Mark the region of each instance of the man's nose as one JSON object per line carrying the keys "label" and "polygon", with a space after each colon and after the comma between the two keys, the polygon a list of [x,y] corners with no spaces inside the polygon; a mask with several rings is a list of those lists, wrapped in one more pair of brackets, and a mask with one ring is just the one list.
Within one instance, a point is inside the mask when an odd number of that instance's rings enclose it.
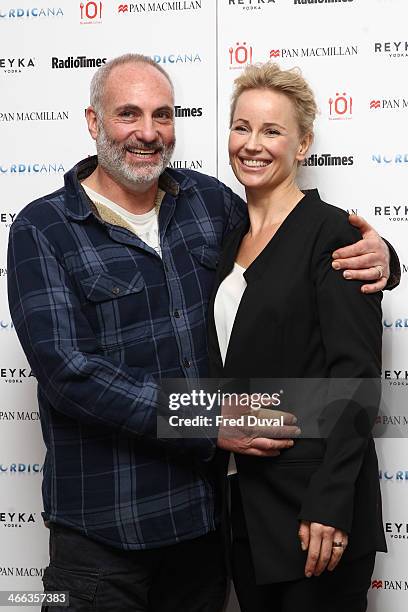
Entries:
{"label": "man's nose", "polygon": [[145,142],[152,142],[156,140],[158,136],[155,128],[154,123],[151,117],[143,117],[138,124],[136,131],[138,137]]}

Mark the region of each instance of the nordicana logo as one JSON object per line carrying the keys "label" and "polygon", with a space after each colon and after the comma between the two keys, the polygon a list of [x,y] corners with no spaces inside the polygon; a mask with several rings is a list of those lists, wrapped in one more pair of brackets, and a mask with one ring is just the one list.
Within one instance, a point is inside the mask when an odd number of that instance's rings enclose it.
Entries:
{"label": "nordicana logo", "polygon": [[89,58],[85,56],[79,56],[75,57],[71,56],[64,59],[60,59],[56,57],[51,57],[51,65],[52,69],[65,69],[88,68],[98,68],[107,62],[107,58]]}
{"label": "nordicana logo", "polygon": [[12,164],[4,165],[0,164],[0,174],[20,175],[25,174],[52,174],[65,173],[65,169],[62,163],[21,163],[17,164],[13,162]]}
{"label": "nordicana logo", "polygon": [[408,471],[406,470],[389,471],[385,470],[379,470],[379,480],[392,481],[404,482],[408,481]]}
{"label": "nordicana logo", "polygon": [[177,54],[161,55],[157,54],[150,56],[156,63],[163,64],[196,63],[201,63],[201,56],[197,53],[192,53],[188,54]]}
{"label": "nordicana logo", "polygon": [[387,56],[394,59],[397,58],[404,58],[408,57],[408,41],[393,41],[389,42],[378,42],[374,43],[374,53],[383,53],[389,55]]}
{"label": "nordicana logo", "polygon": [[275,0],[229,0],[229,6],[237,6],[247,11],[255,10],[259,10],[270,4],[275,4]]}
{"label": "nordicana logo", "polygon": [[328,153],[323,154],[313,154],[308,157],[304,161],[302,165],[305,166],[317,167],[318,166],[350,166],[354,164],[354,158],[352,155],[348,156],[335,156]]}
{"label": "nordicana logo", "polygon": [[34,58],[30,57],[15,57],[13,58],[0,58],[0,68],[4,73],[9,74],[17,74],[21,72],[26,69],[31,69],[35,67],[35,63]]}
{"label": "nordicana logo", "polygon": [[30,111],[8,112],[0,112],[0,122],[8,123],[19,122],[50,121],[60,121],[69,120],[69,111],[59,111],[51,110],[53,111],[46,110],[48,111]]}
{"label": "nordicana logo", "polygon": [[0,473],[17,474],[32,474],[30,473],[38,474],[42,473],[43,469],[43,464],[33,463],[34,464],[18,463],[13,463],[8,465],[4,464],[0,464]]}
{"label": "nordicana logo", "polygon": [[387,165],[394,164],[399,165],[403,165],[408,163],[408,153],[400,153],[384,155],[376,153],[372,155],[372,161],[378,164]]}
{"label": "nordicana logo", "polygon": [[333,3],[343,4],[352,2],[355,0],[294,0],[294,4],[296,5],[300,5],[300,4],[304,5],[319,4],[335,4]]}
{"label": "nordicana logo", "polygon": [[60,17],[64,16],[63,8],[50,7],[52,8],[37,8],[22,8],[0,9],[0,19],[11,19],[34,18],[41,18]]}
{"label": "nordicana logo", "polygon": [[353,56],[358,54],[358,48],[356,45],[350,46],[345,46],[340,45],[336,46],[315,47],[295,48],[290,48],[272,49],[269,55],[269,59],[274,59],[279,57],[284,58],[295,58],[299,57],[303,58],[308,57],[321,57],[344,56]]}
{"label": "nordicana logo", "polygon": [[180,0],[176,1],[156,2],[146,2],[122,3],[118,5],[118,13],[146,13],[155,12],[159,13],[166,12],[192,10],[198,10],[202,8],[201,4],[202,4],[201,0]]}
{"label": "nordicana logo", "polygon": [[185,107],[177,106],[177,105],[174,107],[175,111],[175,117],[180,118],[180,117],[184,118],[189,117],[202,117],[203,113],[203,111],[202,107]]}

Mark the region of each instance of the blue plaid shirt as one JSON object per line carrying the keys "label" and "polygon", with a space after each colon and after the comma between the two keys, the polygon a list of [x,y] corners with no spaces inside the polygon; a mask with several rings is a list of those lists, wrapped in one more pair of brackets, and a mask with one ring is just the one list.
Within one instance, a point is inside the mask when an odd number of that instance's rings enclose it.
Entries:
{"label": "blue plaid shirt", "polygon": [[209,465],[215,449],[211,439],[162,441],[156,438],[156,421],[161,378],[198,377],[207,375],[207,308],[223,237],[245,218],[244,202],[218,180],[192,171],[167,169],[159,184],[166,192],[158,215],[162,258],[128,229],[104,222],[79,183],[96,168],[96,157],[82,161],[65,175],[65,187],[28,205],[17,217],[10,232],[8,271],[10,309],[15,328],[37,380],[42,429],[47,450],[43,481],[44,518],[77,529],[90,537],[122,549],[154,548],[197,537],[217,527],[214,494]]}

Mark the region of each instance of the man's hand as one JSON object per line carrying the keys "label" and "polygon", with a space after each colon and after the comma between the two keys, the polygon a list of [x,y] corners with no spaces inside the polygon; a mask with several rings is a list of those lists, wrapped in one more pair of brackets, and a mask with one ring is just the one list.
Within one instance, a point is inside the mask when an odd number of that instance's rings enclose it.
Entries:
{"label": "man's hand", "polygon": [[[223,422],[220,426],[217,445],[224,450],[236,453],[263,457],[279,455],[281,450],[292,447],[294,443],[292,439],[299,436],[301,430],[294,425],[297,418],[292,414],[280,411],[265,409],[254,410],[234,404],[235,405],[224,405],[222,409]],[[283,421],[283,425],[265,425],[263,419],[275,419]],[[248,416],[255,417],[257,421],[256,425],[248,424]],[[243,424],[235,425],[230,420],[242,418]]]}
{"label": "man's hand", "polygon": [[389,263],[390,259],[389,250],[386,244],[378,234],[362,217],[355,215],[350,215],[349,220],[351,224],[358,228],[363,239],[352,245],[338,249],[332,254],[334,260],[332,264],[333,268],[337,270],[344,269],[343,276],[347,279],[352,279],[372,282],[361,287],[362,293],[374,293],[384,289],[390,274]]}
{"label": "man's hand", "polygon": [[305,567],[305,576],[309,578],[313,575],[318,577],[326,568],[331,571],[335,569],[341,558],[348,543],[348,537],[347,533],[333,527],[313,522],[302,521],[298,533],[303,551],[308,550],[308,554]]}

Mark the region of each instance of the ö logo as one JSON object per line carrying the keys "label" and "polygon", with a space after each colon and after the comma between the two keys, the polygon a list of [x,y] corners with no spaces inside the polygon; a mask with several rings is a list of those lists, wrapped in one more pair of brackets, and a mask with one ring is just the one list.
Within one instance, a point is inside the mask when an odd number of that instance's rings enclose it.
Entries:
{"label": "\u00f6 logo", "polygon": [[62,17],[64,14],[62,8],[20,8],[4,9],[0,9],[0,19],[27,18],[39,18],[58,17]]}
{"label": "\u00f6 logo", "polygon": [[235,48],[231,46],[229,49],[229,60],[230,69],[242,68],[246,65],[252,63],[253,55],[253,50],[252,46],[247,46],[246,42],[241,43],[237,41]]}
{"label": "\u00f6 logo", "polygon": [[337,93],[335,98],[330,97],[328,101],[329,105],[329,119],[333,120],[350,119],[352,118],[352,114],[353,100],[351,96],[347,96],[346,91],[341,94]]}
{"label": "\u00f6 logo", "polygon": [[101,1],[97,2],[92,0],[85,2],[80,1],[80,24],[100,24],[102,21],[102,8],[103,6]]}

